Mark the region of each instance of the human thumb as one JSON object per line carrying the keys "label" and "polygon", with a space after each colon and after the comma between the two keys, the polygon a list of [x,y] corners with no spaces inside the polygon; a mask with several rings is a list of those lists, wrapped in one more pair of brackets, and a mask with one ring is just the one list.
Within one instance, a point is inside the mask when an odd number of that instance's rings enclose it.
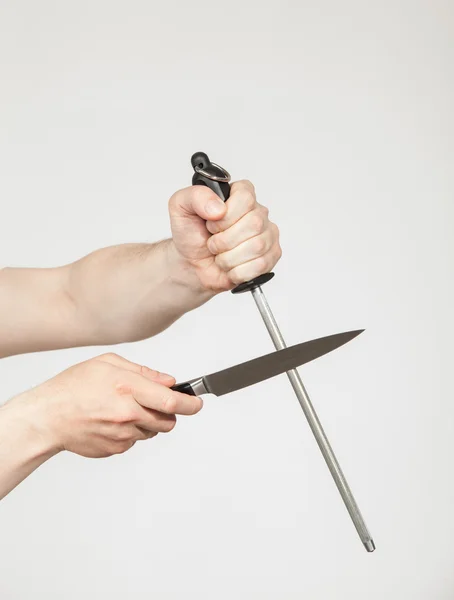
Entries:
{"label": "human thumb", "polygon": [[176,192],[170,199],[169,204],[169,211],[171,216],[177,216],[186,217],[197,216],[206,221],[216,221],[222,219],[226,213],[227,207],[217,194],[207,187],[199,185],[194,185]]}

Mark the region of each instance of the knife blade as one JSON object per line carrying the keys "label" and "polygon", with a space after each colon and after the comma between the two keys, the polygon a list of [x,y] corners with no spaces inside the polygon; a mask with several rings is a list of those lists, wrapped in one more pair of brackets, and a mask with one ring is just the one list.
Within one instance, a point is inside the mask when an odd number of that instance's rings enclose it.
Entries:
{"label": "knife blade", "polygon": [[336,349],[350,341],[365,330],[354,330],[323,337],[304,342],[245,362],[210,374],[171,386],[173,390],[192,395],[211,394],[221,396],[255,384],[283,373],[314,360]]}

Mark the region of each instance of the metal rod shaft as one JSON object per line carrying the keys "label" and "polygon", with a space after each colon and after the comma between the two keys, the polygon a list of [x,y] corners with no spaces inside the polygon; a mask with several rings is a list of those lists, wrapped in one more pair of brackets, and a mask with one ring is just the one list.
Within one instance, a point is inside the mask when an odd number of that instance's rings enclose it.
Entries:
{"label": "metal rod shaft", "polygon": [[[376,548],[356,502],[317,415],[297,370],[294,369],[286,373],[289,379],[316,440],[343,500],[363,544],[368,552],[373,552]],[[261,287],[252,290],[252,294],[272,340],[277,350],[287,347]]]}

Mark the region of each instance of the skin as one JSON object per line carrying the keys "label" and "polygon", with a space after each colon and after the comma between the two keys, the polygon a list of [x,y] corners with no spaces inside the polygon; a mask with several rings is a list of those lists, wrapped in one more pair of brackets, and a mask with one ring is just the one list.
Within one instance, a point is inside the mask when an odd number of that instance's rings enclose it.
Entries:
{"label": "skin", "polygon": [[[232,183],[229,201],[225,204],[208,187],[192,186],[176,192],[168,201],[172,238],[153,244],[126,244],[98,250],[73,263],[49,269],[7,268],[0,271],[0,358],[20,354],[73,347],[111,345],[147,339],[166,329],[184,314],[202,305],[215,296],[272,269],[281,257],[278,227],[268,219],[268,210],[257,202],[254,187],[248,180]],[[13,398],[0,407],[0,500],[43,463],[61,451],[69,451],[90,458],[103,458],[127,451],[136,443],[173,430],[178,415],[196,415],[203,406],[202,400],[169,389],[175,382],[174,377],[131,362],[110,352],[75,365],[47,381]]]}

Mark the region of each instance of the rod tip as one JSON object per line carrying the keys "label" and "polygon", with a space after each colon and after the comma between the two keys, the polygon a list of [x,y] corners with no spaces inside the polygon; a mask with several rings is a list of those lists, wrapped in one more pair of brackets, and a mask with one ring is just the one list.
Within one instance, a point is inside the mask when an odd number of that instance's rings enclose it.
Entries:
{"label": "rod tip", "polygon": [[371,539],[364,542],[363,543],[365,547],[368,552],[373,552],[375,549],[375,545],[373,540]]}

